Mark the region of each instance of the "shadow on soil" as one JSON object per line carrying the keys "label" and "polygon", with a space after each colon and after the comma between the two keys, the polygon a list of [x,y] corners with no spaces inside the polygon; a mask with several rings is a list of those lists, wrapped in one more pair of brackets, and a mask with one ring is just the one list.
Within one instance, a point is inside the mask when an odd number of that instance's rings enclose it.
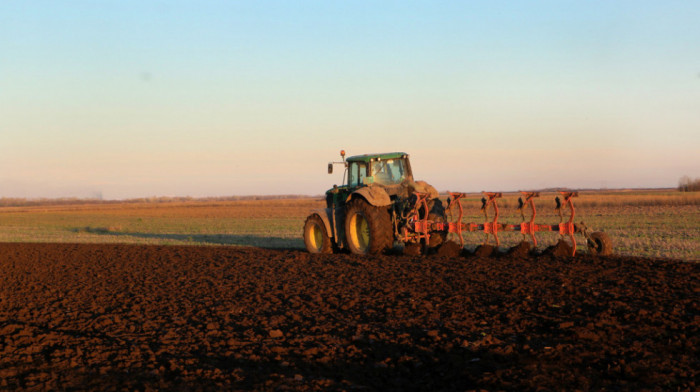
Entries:
{"label": "shadow on soil", "polygon": [[[414,346],[393,344],[381,344],[371,353],[387,359],[399,352],[416,359],[416,363],[385,365],[381,362],[365,361],[341,361],[322,363],[309,359],[289,358],[291,363],[283,365],[278,361],[265,359],[253,360],[193,352],[188,371],[195,373],[202,369],[229,376],[227,380],[212,380],[206,374],[191,376],[184,375],[182,370],[169,369],[171,362],[179,363],[182,358],[166,354],[156,355],[153,365],[161,369],[160,373],[136,366],[124,368],[114,366],[101,375],[96,369],[65,369],[64,383],[68,386],[91,389],[131,389],[140,390],[159,389],[212,391],[231,390],[310,390],[327,389],[331,390],[404,391],[447,391],[477,389],[481,387],[495,387],[499,389],[513,386],[506,383],[484,381],[484,373],[492,373],[515,362],[512,358],[495,356],[490,353],[481,353],[490,357],[488,362],[470,362],[478,353],[456,350],[435,353],[428,357]],[[27,369],[26,375],[32,375],[31,370]],[[25,383],[19,382],[17,388]]]}
{"label": "shadow on soil", "polygon": [[269,237],[253,235],[210,234],[167,234],[111,231],[107,228],[103,228],[83,227],[74,229],[71,231],[120,237],[131,237],[156,240],[171,241],[176,241],[180,242],[222,245],[251,246],[263,248],[278,249],[301,249],[305,247],[302,239],[277,237]]}
{"label": "shadow on soil", "polygon": [[[437,350],[429,354],[421,346],[374,341],[370,347],[360,347],[369,359],[361,360],[343,360],[326,362],[320,358],[305,358],[297,353],[286,355],[289,365],[279,361],[264,360],[256,361],[226,356],[220,356],[204,353],[194,353],[200,367],[219,369],[225,374],[236,368],[241,369],[246,377],[242,382],[226,385],[234,389],[248,389],[259,390],[263,387],[270,390],[309,390],[315,382],[320,382],[316,387],[323,386],[324,381],[332,383],[324,385],[331,390],[421,391],[449,391],[474,389],[484,383],[482,379],[485,372],[493,372],[514,362],[512,358],[484,351],[480,352],[458,348],[445,351]],[[412,358],[401,364],[401,358]],[[198,386],[208,380],[198,380]],[[485,356],[487,360],[481,360]]]}

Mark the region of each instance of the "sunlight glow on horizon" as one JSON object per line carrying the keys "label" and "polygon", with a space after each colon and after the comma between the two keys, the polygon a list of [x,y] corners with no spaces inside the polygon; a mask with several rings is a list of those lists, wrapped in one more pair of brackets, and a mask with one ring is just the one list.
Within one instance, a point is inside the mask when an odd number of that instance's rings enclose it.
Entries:
{"label": "sunlight glow on horizon", "polygon": [[29,1],[0,3],[0,197],[92,197],[99,194],[108,199],[159,196],[214,196],[267,194],[320,194],[341,179],[325,174],[325,166],[343,147],[351,155],[390,150],[410,153],[416,178],[428,181],[440,190],[466,191],[530,189],[563,186],[574,188],[675,187],[680,176],[700,177],[700,25],[700,8],[684,2],[535,2],[527,6],[516,4],[428,2],[289,3],[275,0],[250,3],[206,2],[66,2]]}

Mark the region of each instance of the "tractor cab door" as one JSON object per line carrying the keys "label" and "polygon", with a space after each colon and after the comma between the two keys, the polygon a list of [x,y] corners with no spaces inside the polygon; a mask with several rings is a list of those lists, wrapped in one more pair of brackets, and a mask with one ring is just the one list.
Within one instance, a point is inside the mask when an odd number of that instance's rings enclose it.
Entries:
{"label": "tractor cab door", "polygon": [[369,167],[367,163],[363,162],[350,162],[348,170],[348,187],[358,187],[366,184],[366,182],[369,172]]}

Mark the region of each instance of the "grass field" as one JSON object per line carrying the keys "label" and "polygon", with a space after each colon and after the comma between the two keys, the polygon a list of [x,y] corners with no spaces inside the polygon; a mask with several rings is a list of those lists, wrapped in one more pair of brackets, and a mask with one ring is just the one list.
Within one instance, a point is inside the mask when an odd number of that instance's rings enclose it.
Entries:
{"label": "grass field", "polygon": [[[321,198],[272,200],[141,202],[90,204],[29,205],[9,206],[0,207],[0,242],[59,242],[257,246],[276,248],[304,248],[301,237],[304,220],[311,209],[325,207]],[[624,192],[583,192],[575,201],[577,222],[584,221],[589,227],[605,231],[613,238],[616,253],[629,255],[669,257],[690,260],[700,260],[700,193],[683,193],[668,191],[628,191]],[[554,194],[547,193],[537,200],[537,223],[554,224],[559,222],[559,217],[554,210]],[[500,222],[518,223],[522,220],[516,209],[518,195],[506,195],[499,203],[501,207]],[[464,200],[466,222],[483,222],[484,218],[480,210],[480,195],[475,194]],[[552,233],[540,233],[538,237],[541,248],[555,243],[559,236]],[[501,233],[502,246],[514,245],[523,237],[515,233]],[[465,236],[467,248],[472,248],[483,241],[483,235],[470,233]],[[585,249],[585,241],[578,235],[577,244]]]}

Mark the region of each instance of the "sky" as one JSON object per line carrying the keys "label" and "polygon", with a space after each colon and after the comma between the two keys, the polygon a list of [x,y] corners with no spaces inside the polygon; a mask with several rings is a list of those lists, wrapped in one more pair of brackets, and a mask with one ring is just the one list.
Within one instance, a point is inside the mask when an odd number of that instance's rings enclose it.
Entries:
{"label": "sky", "polygon": [[341,170],[327,175],[327,162],[340,159],[340,148],[350,155],[394,151],[410,153],[415,179],[426,180],[441,191],[503,191],[557,187],[584,188],[675,187],[682,176],[700,176],[700,1],[209,1],[0,1],[0,197],[69,197],[117,199],[156,196],[206,196],[300,194],[317,195],[343,180]]}

